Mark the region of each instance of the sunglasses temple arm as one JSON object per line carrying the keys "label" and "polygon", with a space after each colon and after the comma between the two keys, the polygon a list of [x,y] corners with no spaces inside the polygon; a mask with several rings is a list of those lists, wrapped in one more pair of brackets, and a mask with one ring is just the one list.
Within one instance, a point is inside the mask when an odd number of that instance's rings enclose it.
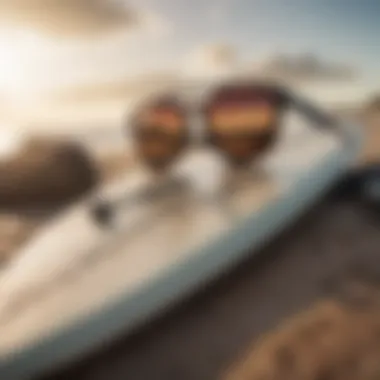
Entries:
{"label": "sunglasses temple arm", "polygon": [[330,130],[336,128],[339,123],[339,120],[330,114],[326,112],[313,105],[307,100],[290,93],[289,92],[288,97],[290,101],[290,105],[294,107],[298,111],[303,114],[311,120],[316,127],[323,129],[328,129]]}
{"label": "sunglasses temple arm", "polygon": [[354,122],[344,121],[324,111],[313,105],[308,101],[292,94],[288,94],[288,97],[292,106],[301,113],[313,121],[313,126],[326,131],[331,131],[341,136],[345,143],[353,149],[359,150],[363,139],[360,129]]}

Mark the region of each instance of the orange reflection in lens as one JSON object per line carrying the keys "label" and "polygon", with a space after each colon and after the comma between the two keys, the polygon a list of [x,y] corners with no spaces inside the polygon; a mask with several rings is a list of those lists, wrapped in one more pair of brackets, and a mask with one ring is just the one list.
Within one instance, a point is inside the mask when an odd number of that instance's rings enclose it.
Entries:
{"label": "orange reflection in lens", "polygon": [[176,110],[164,108],[154,108],[145,110],[141,116],[141,120],[142,124],[146,126],[150,126],[158,128],[162,131],[172,134],[176,134],[180,132],[182,126],[183,128],[184,121],[180,114]]}
{"label": "orange reflection in lens", "polygon": [[252,142],[250,140],[244,139],[239,139],[241,140],[233,141],[220,141],[219,144],[222,149],[226,152],[227,152],[231,155],[238,158],[239,157],[243,158],[251,156],[254,146],[252,146]]}
{"label": "orange reflection in lens", "polygon": [[219,133],[227,134],[239,132],[245,133],[246,132],[261,132],[267,130],[272,124],[274,120],[274,111],[272,107],[264,103],[262,104],[248,104],[226,104],[215,107],[211,114],[211,125],[214,130]]}

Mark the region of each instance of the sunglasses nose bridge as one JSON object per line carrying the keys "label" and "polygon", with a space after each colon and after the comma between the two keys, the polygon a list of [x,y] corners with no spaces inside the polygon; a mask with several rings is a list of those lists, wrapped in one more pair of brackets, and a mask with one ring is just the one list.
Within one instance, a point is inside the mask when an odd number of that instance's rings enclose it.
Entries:
{"label": "sunglasses nose bridge", "polygon": [[204,118],[201,112],[200,113],[200,108],[196,106],[195,106],[193,107],[192,107],[189,113],[189,118],[188,122],[189,128],[189,133],[191,141],[191,143],[197,146],[202,145],[203,145],[205,138],[205,123]]}

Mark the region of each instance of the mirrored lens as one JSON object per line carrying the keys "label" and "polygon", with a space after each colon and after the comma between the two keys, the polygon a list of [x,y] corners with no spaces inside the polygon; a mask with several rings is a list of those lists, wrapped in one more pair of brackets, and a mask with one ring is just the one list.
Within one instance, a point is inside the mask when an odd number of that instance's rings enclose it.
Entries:
{"label": "mirrored lens", "polygon": [[164,169],[171,165],[183,151],[187,143],[188,137],[188,133],[187,118],[185,108],[174,98],[162,99],[154,103],[149,104],[141,108],[135,116],[133,123],[135,144],[138,156],[149,166],[154,169]]}
{"label": "mirrored lens", "polygon": [[213,110],[210,113],[211,123],[211,127],[214,132],[222,134],[231,135],[254,133],[259,133],[264,132],[273,125],[274,117],[273,107],[263,102],[255,104],[255,103],[244,102],[240,103],[236,102],[237,103],[224,103],[215,105]]}
{"label": "mirrored lens", "polygon": [[249,163],[256,157],[268,149],[273,143],[277,134],[279,119],[279,104],[274,92],[269,89],[255,86],[242,85],[240,86],[232,85],[230,86],[224,86],[215,92],[211,98],[205,110],[206,120],[206,127],[211,143],[219,149],[231,162],[243,164]]}
{"label": "mirrored lens", "polygon": [[174,136],[181,134],[182,130],[184,127],[184,118],[180,111],[174,108],[166,107],[149,108],[143,111],[139,123],[141,129],[161,131],[162,133]]}

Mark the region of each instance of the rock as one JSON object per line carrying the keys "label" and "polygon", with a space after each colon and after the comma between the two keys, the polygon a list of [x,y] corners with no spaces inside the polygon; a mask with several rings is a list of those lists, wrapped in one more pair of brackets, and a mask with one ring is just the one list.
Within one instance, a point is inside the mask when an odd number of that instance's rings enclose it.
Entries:
{"label": "rock", "polygon": [[88,153],[81,146],[71,142],[65,141],[31,140],[22,148],[18,154],[0,161],[0,208],[53,206],[67,203],[82,195],[94,187],[98,181],[98,171],[95,164]]}

